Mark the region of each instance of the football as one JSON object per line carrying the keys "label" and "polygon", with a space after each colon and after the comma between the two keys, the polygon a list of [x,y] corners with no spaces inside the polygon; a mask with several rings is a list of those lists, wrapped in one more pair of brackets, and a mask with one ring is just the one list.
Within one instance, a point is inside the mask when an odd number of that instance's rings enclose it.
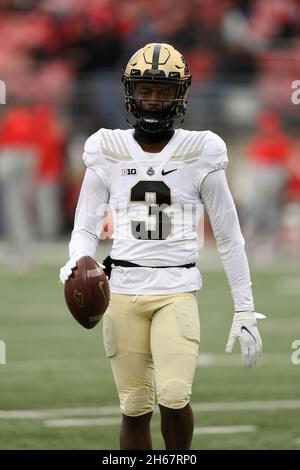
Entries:
{"label": "football", "polygon": [[106,275],[95,260],[87,255],[78,260],[76,266],[73,271],[71,276],[65,284],[64,293],[67,306],[74,318],[85,328],[90,329],[94,327],[100,321],[108,306],[110,296],[109,283]]}

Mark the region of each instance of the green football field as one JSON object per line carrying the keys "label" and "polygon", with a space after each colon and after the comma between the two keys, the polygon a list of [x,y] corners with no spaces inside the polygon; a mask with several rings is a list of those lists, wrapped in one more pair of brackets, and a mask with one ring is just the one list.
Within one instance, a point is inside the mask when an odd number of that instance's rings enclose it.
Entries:
{"label": "green football field", "polygon": [[[61,263],[36,266],[27,276],[17,276],[0,269],[1,309],[0,324],[1,352],[6,344],[6,364],[0,365],[0,449],[117,449],[120,418],[118,401],[109,366],[104,354],[100,326],[90,331],[84,329],[75,322],[65,307],[62,287],[58,282],[58,269]],[[232,316],[232,301],[223,271],[203,269],[204,289],[199,295],[199,306],[201,325],[201,350],[193,390],[193,404],[195,415],[195,431],[192,449],[300,449],[300,366],[292,363],[292,342],[300,338],[300,316],[299,308],[300,276],[296,269],[277,268],[273,270],[255,270],[252,275],[257,310],[267,314],[268,318],[259,323],[264,342],[264,355],[258,367],[249,370],[242,367],[238,346],[230,356],[224,352]],[[159,416],[156,411],[152,424],[154,449],[164,449],[159,429]]]}

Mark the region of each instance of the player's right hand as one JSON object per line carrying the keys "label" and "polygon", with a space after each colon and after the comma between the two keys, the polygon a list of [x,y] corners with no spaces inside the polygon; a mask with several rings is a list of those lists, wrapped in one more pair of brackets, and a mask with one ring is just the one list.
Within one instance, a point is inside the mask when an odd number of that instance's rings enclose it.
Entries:
{"label": "player's right hand", "polygon": [[[70,258],[66,264],[66,265],[60,268],[60,272],[59,276],[61,284],[65,284],[71,275],[73,270],[76,266],[78,260],[84,256],[86,256],[84,254],[80,254],[80,255]],[[105,266],[97,261],[96,261],[99,266],[101,269],[105,269]]]}
{"label": "player's right hand", "polygon": [[60,270],[59,279],[60,277],[60,281],[63,285],[68,280],[71,275],[73,270],[76,266],[77,261],[81,256],[80,257],[72,258],[71,257],[65,265],[66,266],[61,267]]}

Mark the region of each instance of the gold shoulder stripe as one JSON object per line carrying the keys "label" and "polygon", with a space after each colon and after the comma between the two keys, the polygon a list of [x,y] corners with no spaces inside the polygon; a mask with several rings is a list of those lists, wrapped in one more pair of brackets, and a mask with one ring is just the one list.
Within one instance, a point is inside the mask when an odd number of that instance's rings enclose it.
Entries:
{"label": "gold shoulder stripe", "polygon": [[182,141],[176,149],[173,156],[170,160],[177,162],[182,162],[191,163],[197,159],[201,154],[203,150],[205,137],[205,133],[201,133],[195,132],[197,133],[189,133],[186,138]]}
{"label": "gold shoulder stripe", "polygon": [[117,163],[120,161],[126,161],[131,160],[127,147],[125,143],[115,131],[101,129],[101,143],[103,156],[113,163]]}

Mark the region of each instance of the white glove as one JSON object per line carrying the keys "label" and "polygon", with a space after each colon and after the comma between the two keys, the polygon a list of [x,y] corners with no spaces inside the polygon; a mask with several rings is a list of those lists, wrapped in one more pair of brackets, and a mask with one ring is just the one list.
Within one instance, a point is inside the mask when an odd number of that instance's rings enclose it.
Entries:
{"label": "white glove", "polygon": [[234,314],[233,321],[225,351],[230,353],[237,339],[239,340],[243,362],[246,367],[254,367],[261,355],[262,349],[262,341],[257,326],[256,318],[257,319],[267,318],[264,315],[250,311],[243,312],[237,312]]}
{"label": "white glove", "polygon": [[[60,276],[59,274],[60,281],[63,285],[68,280],[71,275],[73,270],[76,266],[78,260],[84,256],[87,256],[82,254],[75,257],[69,259],[65,266],[63,266],[60,270]],[[97,263],[102,270],[106,267],[104,265],[98,262]]]}

